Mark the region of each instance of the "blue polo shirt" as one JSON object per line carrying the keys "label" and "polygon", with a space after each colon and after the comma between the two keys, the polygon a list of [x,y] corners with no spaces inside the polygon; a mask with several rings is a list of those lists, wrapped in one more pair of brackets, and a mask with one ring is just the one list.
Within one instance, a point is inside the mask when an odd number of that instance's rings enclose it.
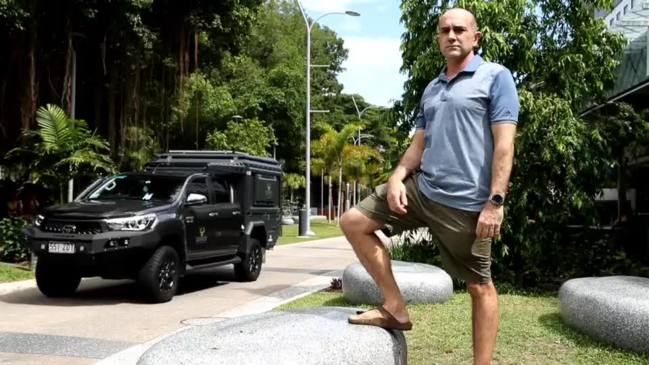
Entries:
{"label": "blue polo shirt", "polygon": [[425,130],[425,146],[417,179],[421,192],[430,199],[444,205],[463,210],[477,212],[481,211],[490,194],[494,144],[491,128],[492,124],[505,123],[517,123],[520,105],[514,81],[511,72],[501,65],[484,61],[480,56],[476,55],[461,73],[449,82],[444,71],[426,87],[421,100],[416,121],[416,130]]}

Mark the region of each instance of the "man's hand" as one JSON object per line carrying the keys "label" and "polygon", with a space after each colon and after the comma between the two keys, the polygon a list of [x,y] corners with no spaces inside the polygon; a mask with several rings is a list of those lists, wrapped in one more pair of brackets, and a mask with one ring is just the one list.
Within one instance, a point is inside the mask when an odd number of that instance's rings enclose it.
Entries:
{"label": "man's hand", "polygon": [[504,207],[502,206],[498,207],[491,203],[487,202],[480,214],[476,229],[476,234],[477,238],[482,239],[492,237],[496,237],[500,234],[500,230],[504,215]]}
{"label": "man's hand", "polygon": [[394,212],[402,215],[407,213],[407,201],[406,188],[404,183],[400,179],[388,179],[387,188],[387,201],[390,209]]}

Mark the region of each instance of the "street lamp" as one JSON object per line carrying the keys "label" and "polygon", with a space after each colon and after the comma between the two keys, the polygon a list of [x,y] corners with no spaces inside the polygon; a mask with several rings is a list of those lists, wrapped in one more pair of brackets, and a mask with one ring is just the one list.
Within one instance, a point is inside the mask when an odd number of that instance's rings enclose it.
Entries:
{"label": "street lamp", "polygon": [[311,76],[310,72],[312,67],[311,64],[311,32],[314,26],[319,20],[328,15],[336,14],[352,16],[360,16],[360,13],[354,11],[336,12],[330,12],[323,14],[316,19],[310,22],[308,17],[299,0],[296,0],[304,19],[307,30],[307,51],[306,60],[307,64],[306,69],[306,136],[305,140],[306,158],[306,180],[305,195],[306,223],[300,224],[299,236],[309,236],[314,235],[310,228],[310,142],[310,135],[311,113],[316,111],[311,111]]}

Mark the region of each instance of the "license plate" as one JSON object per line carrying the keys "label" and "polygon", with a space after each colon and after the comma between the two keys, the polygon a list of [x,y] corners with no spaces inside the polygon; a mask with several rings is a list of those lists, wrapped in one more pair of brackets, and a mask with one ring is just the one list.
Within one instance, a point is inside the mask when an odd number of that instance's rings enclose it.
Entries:
{"label": "license plate", "polygon": [[71,243],[54,242],[50,242],[48,245],[48,252],[51,253],[72,254],[76,253],[75,252],[75,245]]}

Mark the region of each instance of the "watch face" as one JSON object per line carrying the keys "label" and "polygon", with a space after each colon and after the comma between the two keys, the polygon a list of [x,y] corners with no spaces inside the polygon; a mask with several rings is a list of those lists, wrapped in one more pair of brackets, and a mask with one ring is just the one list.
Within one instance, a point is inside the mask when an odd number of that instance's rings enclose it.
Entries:
{"label": "watch face", "polygon": [[504,198],[503,196],[498,194],[494,194],[491,198],[491,201],[497,205],[502,205],[504,202]]}

